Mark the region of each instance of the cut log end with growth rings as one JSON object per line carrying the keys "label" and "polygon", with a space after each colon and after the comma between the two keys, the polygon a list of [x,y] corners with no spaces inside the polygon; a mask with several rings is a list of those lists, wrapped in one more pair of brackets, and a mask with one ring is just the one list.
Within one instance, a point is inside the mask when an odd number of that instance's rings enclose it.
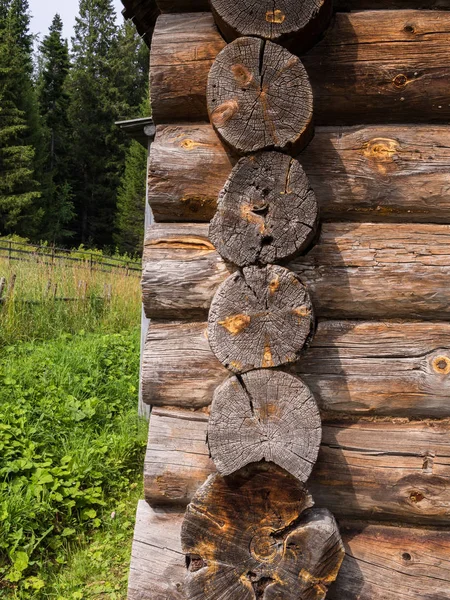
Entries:
{"label": "cut log end with growth rings", "polygon": [[276,44],[255,38],[246,38],[238,39],[224,48],[216,58],[208,77],[207,94],[208,111],[212,124],[220,136],[232,149],[241,154],[245,154],[264,149],[273,148],[286,151],[294,154],[306,146],[312,136],[313,95],[307,73],[300,60],[288,51]]}
{"label": "cut log end with growth rings", "polygon": [[254,264],[263,264],[276,263],[293,257],[307,248],[315,235],[317,223],[318,209],[315,195],[301,166],[297,160],[278,152],[262,152],[241,159],[234,169],[219,198],[218,210],[210,225],[209,234],[210,239],[224,259],[242,267]]}
{"label": "cut log end with growth rings", "polygon": [[228,475],[253,462],[265,461],[275,463],[303,482],[307,481],[317,459],[322,434],[320,414],[316,403],[308,387],[299,379],[287,373],[266,369],[253,371],[238,377],[232,377],[217,389],[214,396],[208,428],[208,442],[211,455],[218,471],[223,475]]}
{"label": "cut log end with growth rings", "polygon": [[187,559],[188,575],[186,582],[187,598],[210,600],[226,598],[230,600],[273,600],[280,598],[287,600],[321,600],[325,598],[328,585],[335,580],[344,556],[343,546],[335,520],[327,510],[310,508],[314,502],[297,480],[274,465],[264,464],[242,470],[228,479],[217,474],[210,477],[197,493],[187,510],[182,527],[182,547]]}
{"label": "cut log end with growth rings", "polygon": [[256,36],[282,44],[298,51],[303,51],[312,46],[319,36],[327,26],[332,14],[332,0],[276,0],[257,0],[210,0],[213,13],[217,24],[225,38],[229,41],[242,36]]}
{"label": "cut log end with growth rings", "polygon": [[270,265],[266,267],[248,267],[232,275],[220,286],[212,303],[209,315],[208,335],[211,348],[218,359],[230,370],[237,373],[249,371],[258,368],[274,367],[296,361],[313,334],[314,326],[314,318],[312,305],[308,292],[294,273],[280,266]]}

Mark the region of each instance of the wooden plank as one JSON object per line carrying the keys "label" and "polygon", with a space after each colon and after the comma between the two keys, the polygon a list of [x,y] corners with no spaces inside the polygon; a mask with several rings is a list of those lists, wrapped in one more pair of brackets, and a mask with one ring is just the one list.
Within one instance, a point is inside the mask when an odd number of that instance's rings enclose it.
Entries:
{"label": "wooden plank", "polygon": [[[310,347],[299,362],[292,366],[292,371],[303,379],[313,391],[325,419],[344,414],[434,418],[450,417],[450,323],[394,322],[328,321],[319,321],[317,332]],[[142,382],[142,396],[146,403],[158,406],[177,406],[187,408],[207,407],[210,403],[215,389],[230,375],[212,353],[206,335],[207,324],[203,322],[153,322],[149,326],[143,359]]]}
{"label": "wooden plank", "polygon": [[[450,221],[449,187],[450,183],[450,127],[433,125],[399,126],[386,125],[348,128],[317,128],[315,138],[299,157],[320,205],[322,220],[375,221],[394,221],[446,223]],[[215,213],[218,195],[230,174],[235,159],[229,155],[210,125],[206,123],[175,125],[161,125],[157,127],[155,140],[150,151],[149,180],[149,201],[156,221],[210,221]]]}
{"label": "wooden plank", "polygon": [[[450,116],[450,107],[447,81],[450,74],[448,56],[450,45],[450,14],[444,11],[380,10],[337,14],[334,23],[323,40],[302,58],[310,77],[315,99],[314,117],[317,125],[423,122],[446,123]],[[206,82],[211,65],[224,43],[214,24],[210,13],[163,14],[157,21],[153,38],[151,64],[151,82],[153,115],[157,123],[172,123],[177,120],[208,120],[205,99]]]}
{"label": "wooden plank", "polygon": [[[287,265],[306,285],[311,295],[317,317],[371,319],[401,318],[412,319],[448,320],[450,316],[450,229],[449,225],[423,224],[325,223],[315,247],[305,256],[295,259]],[[217,288],[229,275],[233,267],[226,264],[211,247],[207,234],[207,225],[178,224],[174,225],[155,224],[148,232],[144,251],[143,298],[147,317],[166,319],[204,319]]]}
{"label": "wooden plank", "polygon": [[128,585],[128,600],[186,600],[183,587],[186,572],[185,558],[181,551],[181,542],[180,538],[181,526],[184,513],[167,509],[152,509],[143,499],[138,505]]}
{"label": "wooden plank", "polygon": [[[426,524],[447,525],[450,514],[450,425],[449,421],[411,422],[405,420],[397,422],[380,421],[342,422],[325,424],[319,458],[308,485],[318,507],[329,508],[337,518],[389,520]],[[153,411],[150,423],[148,448],[144,470],[146,500],[153,505],[185,505],[209,475],[215,470],[206,445],[208,414],[177,409],[157,409]]]}
{"label": "wooden plank", "polygon": [[226,46],[216,27],[212,15],[208,13],[184,13],[186,14],[162,15],[157,20],[152,42],[150,65],[150,80],[152,115],[155,123],[183,120],[200,120],[206,116],[206,83],[207,75],[218,53]]}
{"label": "wooden plank", "polygon": [[[358,523],[341,523],[341,530],[346,552],[344,562],[335,584],[331,587],[327,597],[331,600],[402,600],[408,599],[421,600],[448,600],[450,596],[450,532],[446,530],[419,529]],[[183,583],[186,572],[185,558],[181,551],[180,538],[184,509],[172,512],[151,508],[142,500],[138,508],[129,584],[128,600],[187,600],[183,590]]]}

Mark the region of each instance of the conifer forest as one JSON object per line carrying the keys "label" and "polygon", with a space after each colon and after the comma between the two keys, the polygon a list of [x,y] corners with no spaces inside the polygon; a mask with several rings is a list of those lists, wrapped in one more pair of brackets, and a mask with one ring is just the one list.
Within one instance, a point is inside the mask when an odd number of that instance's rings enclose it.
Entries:
{"label": "conifer forest", "polygon": [[0,236],[17,236],[31,241],[71,247],[82,245],[138,255],[142,243],[144,211],[146,150],[137,142],[128,139],[114,122],[149,115],[148,89],[148,50],[131,23],[118,24],[111,0],[80,0],[73,40],[64,39],[62,18],[56,14],[47,33],[36,39],[30,31],[30,10],[28,0],[0,0]]}

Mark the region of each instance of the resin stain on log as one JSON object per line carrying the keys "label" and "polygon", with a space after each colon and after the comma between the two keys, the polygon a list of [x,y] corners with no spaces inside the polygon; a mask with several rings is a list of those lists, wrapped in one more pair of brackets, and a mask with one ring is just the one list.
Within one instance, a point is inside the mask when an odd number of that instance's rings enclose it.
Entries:
{"label": "resin stain on log", "polygon": [[[321,600],[325,597],[328,585],[335,579],[344,557],[344,550],[335,520],[327,510],[312,508],[313,501],[301,484],[289,474],[269,463],[247,467],[227,479],[217,475],[211,476],[197,493],[186,511],[181,533],[182,547],[188,558],[188,576],[186,582],[187,597],[217,600],[226,593],[230,599],[249,600],[275,598],[282,593],[285,598],[300,600]],[[202,558],[204,566],[199,570],[189,569],[191,556]]]}

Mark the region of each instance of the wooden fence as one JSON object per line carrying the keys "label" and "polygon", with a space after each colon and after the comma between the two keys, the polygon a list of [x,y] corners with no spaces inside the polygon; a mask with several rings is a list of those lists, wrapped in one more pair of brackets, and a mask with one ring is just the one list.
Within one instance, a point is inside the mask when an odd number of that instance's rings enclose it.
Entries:
{"label": "wooden fence", "polygon": [[51,266],[55,266],[64,262],[86,266],[87,264],[91,270],[107,272],[117,269],[124,270],[127,275],[140,275],[141,271],[141,264],[137,261],[122,259],[109,256],[101,256],[89,251],[76,251],[76,256],[71,255],[70,250],[42,245],[28,245],[8,240],[0,240],[0,257],[11,261],[37,262]]}

